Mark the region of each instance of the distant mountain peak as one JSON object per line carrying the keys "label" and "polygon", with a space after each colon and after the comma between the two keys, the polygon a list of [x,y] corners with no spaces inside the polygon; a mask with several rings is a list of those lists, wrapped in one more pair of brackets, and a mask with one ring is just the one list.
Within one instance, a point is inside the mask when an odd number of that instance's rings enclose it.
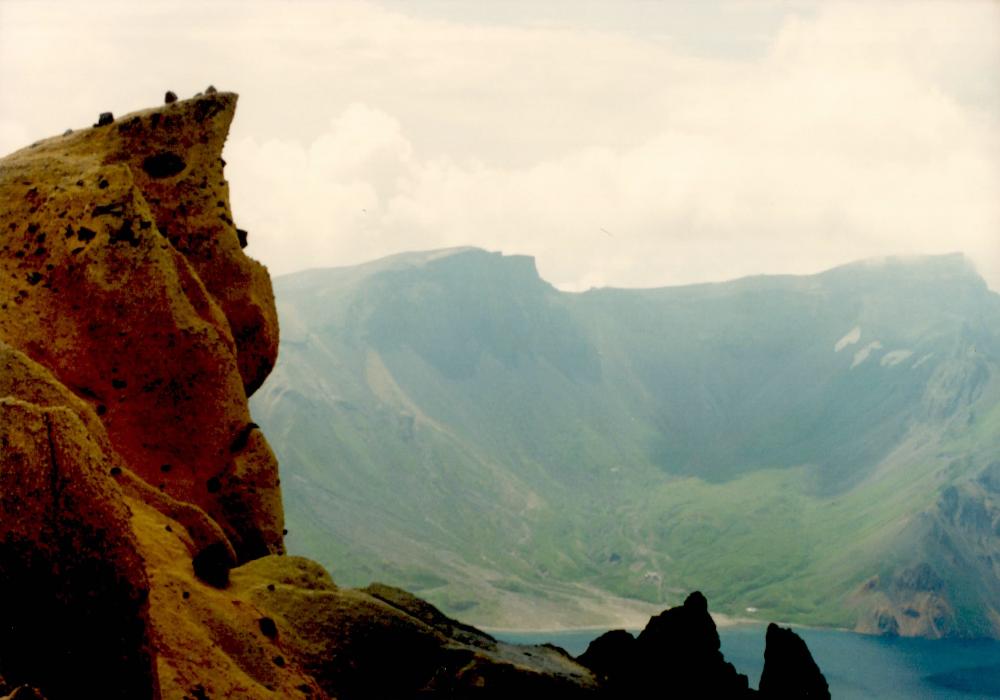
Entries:
{"label": "distant mountain peak", "polygon": [[819,274],[835,274],[848,271],[861,272],[895,273],[974,278],[981,281],[981,276],[971,259],[961,251],[942,254],[904,255],[883,256],[864,259],[838,266]]}
{"label": "distant mountain peak", "polygon": [[357,283],[382,273],[391,273],[447,265],[457,265],[473,269],[478,273],[496,274],[502,271],[514,271],[520,279],[547,283],[540,278],[534,256],[516,254],[512,255],[471,246],[461,246],[448,248],[401,252],[356,265],[321,268],[312,268],[275,277],[275,285],[289,289],[313,288],[346,282]]}
{"label": "distant mountain peak", "polygon": [[[866,278],[928,280],[964,280],[984,289],[988,287],[971,259],[961,252],[937,254],[890,255],[862,259],[842,264],[814,273],[795,274],[761,273],[721,281],[637,288],[652,291],[667,289],[716,289],[730,286],[781,285],[801,281]],[[516,272],[521,280],[536,279],[548,286],[553,286],[539,274],[535,256],[494,251],[475,246],[456,246],[444,248],[400,252],[355,265],[315,268],[285,274],[274,278],[280,286],[309,287],[334,279],[349,278],[356,282],[378,273],[418,269],[441,264],[474,265],[479,273]],[[629,289],[633,287],[592,287],[589,292]]]}

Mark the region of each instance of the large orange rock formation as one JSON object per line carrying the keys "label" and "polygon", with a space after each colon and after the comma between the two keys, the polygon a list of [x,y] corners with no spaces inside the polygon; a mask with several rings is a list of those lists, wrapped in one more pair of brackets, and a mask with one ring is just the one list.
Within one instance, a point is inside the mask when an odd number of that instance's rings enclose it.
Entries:
{"label": "large orange rock formation", "polygon": [[142,698],[408,697],[421,692],[489,696],[532,688],[562,696],[587,692],[595,686],[592,674],[553,648],[517,649],[458,624],[403,592],[381,587],[366,591],[339,589],[315,563],[283,555],[282,505],[276,460],[248,412],[247,396],[261,384],[275,362],[279,329],[267,270],[243,254],[245,234],[234,226],[221,155],[237,96],[214,92],[36,143],[0,160],[0,602],[0,693],[18,684],[37,687],[52,700],[81,697]]}
{"label": "large orange rock formation", "polygon": [[263,268],[242,253],[229,209],[227,185],[222,177],[221,151],[236,104],[236,95],[216,94],[129,116],[117,122],[44,141],[4,158],[0,192],[3,232],[0,261],[0,338],[51,371],[59,381],[98,414],[113,447],[131,471],[168,496],[199,506],[222,526],[242,560],[282,550],[282,510],[275,458],[250,419],[244,387],[257,387],[276,359],[277,323],[269,278]]}

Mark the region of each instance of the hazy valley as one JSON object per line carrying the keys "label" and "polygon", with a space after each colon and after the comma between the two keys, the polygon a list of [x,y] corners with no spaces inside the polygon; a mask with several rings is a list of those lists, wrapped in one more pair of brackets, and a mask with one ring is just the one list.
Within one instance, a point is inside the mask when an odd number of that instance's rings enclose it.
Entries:
{"label": "hazy valley", "polygon": [[649,608],[626,600],[676,604],[689,589],[703,589],[716,610],[735,616],[845,627],[875,633],[931,636],[1000,634],[1000,381],[1000,302],[961,255],[857,263],[812,276],[753,277],[726,283],[646,290],[557,291],[538,276],[531,258],[459,249],[396,256],[361,266],[301,272],[274,280],[282,331],[277,369],[250,404],[282,464],[290,549],[328,565],[338,581],[358,585],[376,579],[404,586],[476,624],[509,627],[604,625],[639,617]]}

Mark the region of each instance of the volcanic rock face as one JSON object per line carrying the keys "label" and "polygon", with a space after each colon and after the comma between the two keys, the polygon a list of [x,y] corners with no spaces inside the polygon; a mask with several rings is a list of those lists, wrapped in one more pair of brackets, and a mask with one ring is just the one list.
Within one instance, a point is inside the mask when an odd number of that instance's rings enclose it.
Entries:
{"label": "volcanic rock face", "polygon": [[[852,595],[859,613],[856,631],[893,636],[920,636],[935,638],[958,635],[973,637],[998,637],[1000,629],[1000,538],[1000,461],[992,461],[972,479],[945,487],[934,504],[909,521],[905,535],[915,544],[907,551],[899,552],[891,567],[864,582]],[[961,591],[972,591],[973,595],[963,595]]]}
{"label": "volcanic rock face", "polygon": [[229,209],[220,153],[236,105],[236,95],[218,94],[128,116],[113,123],[44,141],[0,160],[0,475],[0,590],[8,604],[0,637],[0,672],[10,683],[32,682],[52,697],[90,695],[130,697],[183,696],[176,684],[192,651],[199,650],[198,665],[232,666],[232,652],[223,652],[198,621],[198,610],[179,612],[170,595],[196,603],[208,588],[194,575],[223,586],[236,562],[283,551],[283,518],[276,462],[263,436],[251,426],[246,400],[275,362],[278,326],[267,270],[243,255]]}
{"label": "volcanic rock face", "polygon": [[227,187],[222,177],[221,150],[236,103],[235,95],[217,94],[126,117],[110,125],[51,139],[5,158],[0,183],[3,234],[0,259],[0,337],[45,367],[98,414],[115,449],[133,473],[172,497],[201,507],[222,526],[242,560],[282,550],[282,512],[275,459],[259,431],[251,430],[245,390],[258,386],[275,360],[278,329],[267,271],[242,254],[229,210]]}

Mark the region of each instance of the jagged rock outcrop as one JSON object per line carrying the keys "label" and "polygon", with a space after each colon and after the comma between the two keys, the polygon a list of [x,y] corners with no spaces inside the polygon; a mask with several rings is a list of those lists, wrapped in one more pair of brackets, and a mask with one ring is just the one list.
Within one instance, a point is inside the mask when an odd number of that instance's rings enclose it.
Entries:
{"label": "jagged rock outcrop", "polygon": [[593,641],[579,660],[594,671],[614,693],[629,697],[645,688],[662,687],[682,697],[715,697],[738,698],[750,695],[748,679],[725,660],[720,650],[720,642],[715,624],[708,611],[707,599],[699,592],[693,592],[681,606],[673,607],[652,618],[637,638],[621,630],[609,632]]}
{"label": "jagged rock outcrop", "polygon": [[682,604],[653,617],[637,637],[624,630],[611,630],[593,641],[577,661],[593,671],[608,697],[640,697],[651,688],[661,688],[671,697],[711,697],[740,698],[757,696],[769,698],[830,698],[827,683],[802,639],[789,629],[770,624],[766,634],[765,665],[758,692],[750,689],[747,676],[739,673],[722,655],[716,626],[708,611],[707,599],[699,592],[693,592]]}
{"label": "jagged rock outcrop", "polygon": [[262,265],[242,253],[246,234],[236,228],[229,205],[228,186],[223,176],[222,148],[235,112],[237,95],[211,90],[206,96],[169,107],[131,115],[109,131],[109,160],[126,162],[137,186],[148,203],[159,232],[184,256],[227,318],[237,349],[237,364],[248,395],[258,388],[274,366],[278,345],[278,325],[269,275]]}
{"label": "jagged rock outcrop", "polygon": [[954,626],[955,613],[946,595],[944,580],[926,561],[913,565],[899,569],[887,576],[875,576],[865,582],[855,596],[862,601],[863,610],[855,627],[858,632],[890,637],[901,636],[921,636],[937,638],[947,635]]}
{"label": "jagged rock outcrop", "polygon": [[825,678],[816,664],[804,641],[792,630],[772,623],[768,626],[766,634],[765,661],[759,684],[760,697],[764,698],[785,699],[813,699],[830,700],[830,692]]}

